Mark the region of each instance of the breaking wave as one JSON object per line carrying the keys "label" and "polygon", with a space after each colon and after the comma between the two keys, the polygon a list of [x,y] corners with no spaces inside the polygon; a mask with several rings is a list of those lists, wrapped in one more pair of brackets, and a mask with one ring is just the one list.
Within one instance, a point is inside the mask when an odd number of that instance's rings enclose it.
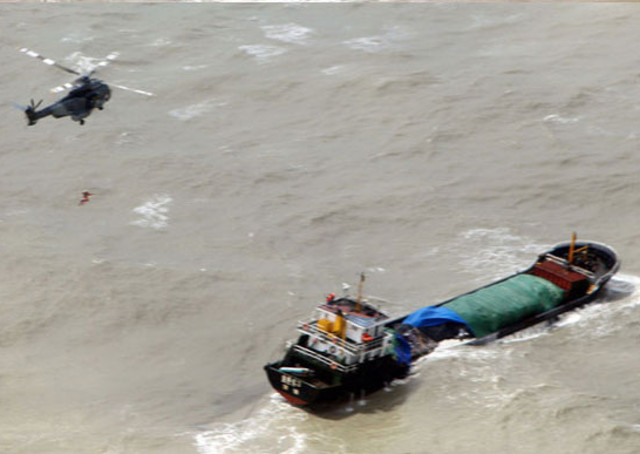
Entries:
{"label": "breaking wave", "polygon": [[320,434],[305,427],[312,418],[308,413],[293,407],[278,395],[274,393],[265,407],[259,410],[256,415],[238,422],[215,424],[209,429],[194,435],[194,442],[199,454],[243,454],[249,452],[259,452],[265,454],[300,454],[308,452],[312,446],[314,452],[332,452],[338,454],[347,452],[344,442],[335,438]]}

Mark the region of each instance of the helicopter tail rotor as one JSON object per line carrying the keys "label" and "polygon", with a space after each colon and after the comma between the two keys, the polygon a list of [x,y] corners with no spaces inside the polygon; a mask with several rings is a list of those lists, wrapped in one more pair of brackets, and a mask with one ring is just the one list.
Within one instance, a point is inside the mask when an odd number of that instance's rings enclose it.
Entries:
{"label": "helicopter tail rotor", "polygon": [[37,116],[36,114],[37,108],[41,105],[43,101],[41,100],[37,103],[32,99],[31,98],[30,105],[23,109],[27,118],[29,127],[30,126],[36,124],[37,120]]}

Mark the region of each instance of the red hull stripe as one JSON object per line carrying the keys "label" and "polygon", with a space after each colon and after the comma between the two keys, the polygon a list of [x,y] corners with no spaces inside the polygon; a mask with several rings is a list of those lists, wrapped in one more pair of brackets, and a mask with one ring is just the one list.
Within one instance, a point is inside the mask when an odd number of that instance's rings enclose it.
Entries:
{"label": "red hull stripe", "polygon": [[306,405],[309,403],[297,397],[291,395],[280,390],[277,390],[282,396],[290,402],[295,405]]}

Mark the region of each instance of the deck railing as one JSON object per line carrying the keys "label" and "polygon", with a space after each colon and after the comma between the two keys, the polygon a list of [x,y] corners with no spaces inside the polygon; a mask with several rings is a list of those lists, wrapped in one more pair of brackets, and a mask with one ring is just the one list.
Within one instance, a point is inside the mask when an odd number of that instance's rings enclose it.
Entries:
{"label": "deck railing", "polygon": [[546,254],[546,258],[553,262],[563,266],[574,270],[592,279],[595,278],[595,274],[589,270],[574,264],[570,264],[566,259],[550,254]]}
{"label": "deck railing", "polygon": [[345,366],[332,359],[322,355],[307,348],[299,345],[295,345],[294,348],[295,351],[301,354],[311,358],[330,367],[331,369],[346,373],[355,371],[358,367],[357,365]]}
{"label": "deck railing", "polygon": [[299,322],[297,329],[304,334],[315,335],[322,340],[333,343],[336,347],[340,348],[353,355],[358,355],[362,353],[367,353],[382,348],[384,340],[384,335],[363,343],[361,344],[357,344],[343,339],[318,328],[317,324],[314,322],[309,323],[305,322]]}

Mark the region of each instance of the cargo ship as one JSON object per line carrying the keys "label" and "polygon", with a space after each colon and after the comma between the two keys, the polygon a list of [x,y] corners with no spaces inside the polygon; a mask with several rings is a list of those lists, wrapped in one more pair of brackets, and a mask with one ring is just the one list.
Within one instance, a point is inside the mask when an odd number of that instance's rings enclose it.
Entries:
{"label": "cargo ship", "polygon": [[570,242],[559,244],[540,254],[532,264],[524,270],[461,295],[399,317],[392,317],[362,298],[363,274],[356,297],[329,295],[324,303],[318,305],[311,319],[298,324],[299,337],[289,345],[282,359],[266,364],[264,368],[271,386],[289,402],[298,406],[313,407],[371,393],[389,385],[393,380],[405,378],[416,360],[432,352],[443,340],[454,340],[464,343],[479,345],[504,337],[544,321],[553,320],[561,314],[593,301],[620,267],[618,255],[611,247],[597,242],[577,241],[574,233]]}

